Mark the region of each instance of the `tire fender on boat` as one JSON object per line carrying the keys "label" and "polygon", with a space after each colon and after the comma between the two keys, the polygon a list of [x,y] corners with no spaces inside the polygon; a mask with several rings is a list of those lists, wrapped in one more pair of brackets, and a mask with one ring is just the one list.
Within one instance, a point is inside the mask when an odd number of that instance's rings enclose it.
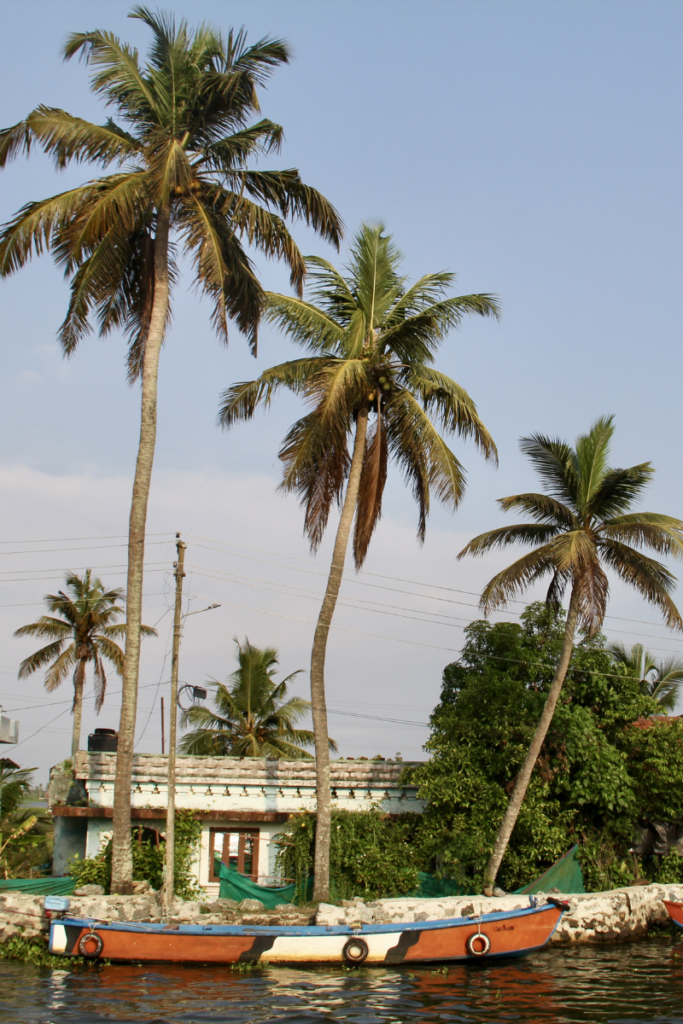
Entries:
{"label": "tire fender on boat", "polygon": [[489,953],[491,946],[491,942],[489,938],[485,933],[479,931],[469,936],[466,942],[466,949],[468,954],[474,956],[483,956]]}
{"label": "tire fender on boat", "polygon": [[[96,959],[101,954],[103,947],[103,941],[100,935],[92,930],[81,936],[78,945],[79,952],[85,959]],[[87,948],[94,943],[94,948]]]}
{"label": "tire fender on boat", "polygon": [[352,938],[347,941],[343,948],[342,953],[343,958],[349,963],[359,964],[365,961],[369,952],[368,944],[361,938]]}

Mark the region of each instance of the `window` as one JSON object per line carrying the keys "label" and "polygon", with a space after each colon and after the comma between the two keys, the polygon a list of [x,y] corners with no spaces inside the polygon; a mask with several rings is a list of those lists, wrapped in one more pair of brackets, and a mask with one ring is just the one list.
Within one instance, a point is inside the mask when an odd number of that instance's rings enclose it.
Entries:
{"label": "window", "polygon": [[250,877],[253,881],[258,882],[259,838],[259,830],[254,830],[230,828],[211,828],[209,844],[209,881],[214,882],[221,881],[216,871],[215,860],[221,861],[228,867]]}

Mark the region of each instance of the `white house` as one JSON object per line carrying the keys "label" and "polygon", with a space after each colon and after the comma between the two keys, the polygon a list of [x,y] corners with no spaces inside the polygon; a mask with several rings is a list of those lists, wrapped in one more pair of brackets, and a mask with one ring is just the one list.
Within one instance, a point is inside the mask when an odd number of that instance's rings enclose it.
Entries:
{"label": "white house", "polygon": [[[207,757],[177,757],[176,808],[191,810],[202,823],[202,839],[196,866],[198,881],[210,897],[218,894],[219,883],[213,872],[214,853],[219,853],[223,861],[265,886],[280,882],[275,861],[278,846],[273,842],[290,816],[303,810],[315,810],[315,762],[311,760],[286,761],[255,758]],[[64,774],[60,765],[52,770],[48,803],[55,822],[54,875],[65,875],[71,856],[94,856],[111,835],[116,753],[80,751],[73,760],[73,776]],[[415,787],[400,785],[400,776],[409,763],[389,760],[343,759],[330,762],[333,807],[356,810],[376,805],[391,815],[422,810],[425,803],[417,798]],[[158,831],[164,831],[167,802],[167,756],[141,753],[134,758],[132,786],[132,823]]]}

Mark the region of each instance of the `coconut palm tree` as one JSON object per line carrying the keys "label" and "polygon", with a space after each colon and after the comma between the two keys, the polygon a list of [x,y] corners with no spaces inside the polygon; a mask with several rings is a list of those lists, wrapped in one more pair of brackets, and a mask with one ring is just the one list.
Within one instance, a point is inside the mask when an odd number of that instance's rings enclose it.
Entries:
{"label": "coconut palm tree", "polygon": [[649,462],[626,469],[611,468],[608,462],[614,427],[612,416],[598,419],[587,434],[579,436],[574,448],[564,441],[537,434],[521,439],[520,448],[528,456],[547,489],[545,493],[525,493],[499,499],[502,510],[523,510],[533,521],[500,528],[475,537],[457,556],[480,555],[515,544],[530,545],[533,550],[493,577],[483,590],[480,605],[486,615],[549,574],[551,578],[547,601],[557,605],[569,585],[570,597],[562,650],[544,708],[525,760],[515,782],[486,871],[488,882],[495,880],[558,701],[571,658],[577,626],[594,636],[604,620],[609,590],[606,568],[660,610],[668,627],[683,630],[683,621],[670,596],[676,579],[665,565],[641,552],[646,547],[659,554],[683,558],[683,521],[665,514],[631,511],[655,472]]}
{"label": "coconut palm tree", "polygon": [[[80,748],[83,693],[88,663],[93,666],[95,689],[95,709],[98,714],[104,702],[107,682],[104,661],[108,660],[118,674],[122,675],[124,654],[116,640],[125,637],[125,624],[115,621],[125,614],[120,603],[124,597],[122,589],[105,590],[101,580],[88,569],[82,577],[72,573],[66,575],[66,591],[46,595],[44,599],[51,614],[19,628],[14,633],[15,637],[33,636],[51,640],[48,644],[24,659],[19,668],[18,678],[25,678],[48,665],[44,687],[50,692],[54,691],[72,670],[74,691],[72,710],[73,719],[72,757]],[[150,627],[141,626],[142,635],[156,635],[156,631]]]}
{"label": "coconut palm tree", "polygon": [[333,244],[338,244],[342,226],[336,211],[319,193],[303,183],[297,170],[254,170],[252,160],[279,150],[283,128],[267,119],[253,120],[259,110],[258,91],[278,65],[289,62],[290,51],[284,42],[265,38],[248,47],[244,32],[221,34],[202,24],[192,32],[186,23],[137,5],[130,16],[147,24],[153,35],[147,63],[142,65],[137,51],[106,30],[71,34],[64,48],[65,59],[79,55],[92,69],[91,87],[117,115],[100,126],[56,108],[40,105],[23,121],[0,133],[0,166],[18,154],[39,146],[62,167],[73,161],[100,164],[112,172],[45,200],[26,204],[0,234],[0,275],[8,276],[35,255],[49,249],[71,279],[71,300],[59,336],[65,356],[71,355],[95,318],[101,335],[121,328],[129,339],[128,364],[129,380],[141,379],[141,425],[129,523],[127,598],[128,615],[113,820],[112,891],[128,891],[131,885],[130,796],[140,650],[145,527],[156,436],[158,359],[170,316],[170,295],[179,274],[175,254],[191,255],[196,286],[212,304],[212,323],[221,340],[227,342],[230,318],[246,336],[254,355],[264,295],[245,245],[287,262],[294,286],[300,290],[305,270],[303,259],[286,226],[286,218],[300,218]]}
{"label": "coconut palm tree", "polygon": [[267,405],[282,386],[303,397],[312,410],[292,426],[279,453],[284,465],[283,490],[297,493],[305,510],[305,532],[314,551],[320,543],[334,503],[342,506],[330,571],[314,637],[310,673],[316,759],[317,811],[314,900],[327,900],[329,893],[330,779],[324,673],[327,640],[339,592],[351,529],[355,517],[353,548],[356,568],[362,565],[381,512],[389,458],[400,468],[418,504],[418,540],[423,541],[432,494],[448,508],[456,509],[466,488],[463,467],[444,441],[444,432],[472,439],[487,459],[496,459],[496,449],[468,394],[454,381],[431,366],[436,350],[451,329],[459,326],[465,313],[498,316],[496,301],[487,294],[445,297],[455,278],[450,272],[426,275],[410,286],[400,272],[402,256],[381,224],[364,224],[354,239],[346,276],[322,258],[309,258],[310,300],[270,293],[266,317],[309,352],[304,357],[266,370],[256,381],[236,385],[224,393],[220,413],[223,427],[252,417],[258,405]]}
{"label": "coconut palm tree", "polygon": [[278,683],[273,679],[278,662],[277,651],[271,648],[259,649],[246,640],[242,645],[236,639],[238,668],[228,679],[228,684],[217,684],[214,699],[216,711],[200,706],[193,707],[184,713],[182,720],[183,726],[192,725],[197,728],[182,738],[180,749],[184,754],[197,755],[308,758],[313,756],[304,748],[313,744],[313,732],[295,728],[296,724],[310,709],[310,703],[299,697],[288,697],[288,685],[302,670],[294,672]]}
{"label": "coconut palm tree", "polygon": [[610,643],[608,649],[616,663],[626,667],[630,675],[638,679],[642,692],[656,700],[667,713],[674,710],[683,680],[683,659],[675,657],[664,660],[658,659],[644,648],[642,644],[635,644],[630,648],[620,643]]}

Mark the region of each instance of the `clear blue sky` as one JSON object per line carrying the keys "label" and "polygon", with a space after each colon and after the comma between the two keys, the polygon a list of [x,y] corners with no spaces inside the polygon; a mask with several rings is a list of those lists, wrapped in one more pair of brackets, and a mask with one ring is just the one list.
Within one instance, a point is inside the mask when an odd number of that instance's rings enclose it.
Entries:
{"label": "clear blue sky", "polygon": [[[442,268],[458,272],[458,290],[497,292],[504,308],[501,323],[471,321],[444,345],[438,364],[469,390],[500,449],[500,469],[484,466],[470,446],[455,445],[470,474],[467,498],[455,518],[435,511],[424,550],[414,542],[415,510],[395,475],[389,485],[383,520],[367,565],[369,571],[477,592],[493,565],[456,563],[455,554],[471,535],[500,522],[493,499],[535,485],[517,449],[518,436],[536,430],[573,438],[602,413],[617,416],[616,465],[652,459],[658,472],[646,504],[652,510],[681,514],[680,453],[681,102],[683,6],[673,2],[502,0],[216,2],[163,4],[189,20],[246,28],[251,40],[267,34],[289,39],[296,59],[276,73],[262,99],[263,114],[284,125],[287,144],[272,166],[295,166],[339,207],[350,234],[364,218],[382,218],[404,252],[411,276]],[[69,364],[60,358],[54,335],[66,308],[65,282],[44,257],[0,286],[2,536],[8,540],[124,534],[138,428],[138,392],[126,388],[122,340],[89,338]],[[162,359],[158,451],[150,529],[193,533],[306,559],[297,504],[276,496],[278,443],[297,409],[288,400],[249,427],[224,436],[214,427],[219,390],[288,355],[288,345],[265,332],[256,363],[235,330],[226,351],[211,334],[207,308],[193,294],[187,274],[175,296],[175,318]],[[41,102],[98,120],[104,113],[89,91],[84,65],[61,62],[60,49],[68,31],[107,27],[145,50],[147,30],[127,17],[128,2],[25,2],[0,5],[0,124],[9,126]],[[429,648],[339,632],[332,644],[328,677],[331,701],[337,708],[424,722],[438,695],[441,668],[461,644],[461,631],[346,608],[338,621],[347,628],[430,644]],[[46,579],[71,565],[121,563],[123,549],[109,552],[3,556],[8,570],[45,569],[46,582],[2,583],[0,612],[1,703],[36,709],[19,713],[24,737],[43,724],[45,729],[16,752],[44,768],[65,750],[69,715],[47,725],[59,708],[44,708],[40,679],[22,686],[26,704],[16,704],[15,667],[27,650],[10,633],[40,609],[28,604],[58,584]],[[280,646],[284,671],[307,667],[311,625],[226,606],[189,622],[183,655],[192,682],[230,671],[233,634]],[[419,755],[425,729],[339,716],[331,721],[343,753]],[[0,219],[6,220],[26,201],[49,195],[86,176],[83,167],[59,174],[38,154],[1,172]],[[311,620],[316,603],[198,577],[192,580],[195,606],[217,599]],[[252,578],[320,589],[322,578],[229,557],[220,565]],[[615,588],[611,613],[656,622],[657,614]],[[145,684],[164,678],[163,639],[148,642],[143,671]],[[140,701],[154,716],[139,749],[159,749],[155,687]],[[683,645],[653,626],[635,626],[654,649],[675,650]],[[373,592],[378,601],[436,610],[413,594]],[[149,585],[148,621],[156,621],[166,606],[159,584]],[[317,238],[296,227],[303,251],[334,255]],[[267,287],[286,288],[281,268],[266,264],[262,275]],[[223,556],[194,550],[193,562],[212,571]],[[117,724],[114,696],[99,724]],[[169,543],[158,547],[161,569],[173,555]]]}

